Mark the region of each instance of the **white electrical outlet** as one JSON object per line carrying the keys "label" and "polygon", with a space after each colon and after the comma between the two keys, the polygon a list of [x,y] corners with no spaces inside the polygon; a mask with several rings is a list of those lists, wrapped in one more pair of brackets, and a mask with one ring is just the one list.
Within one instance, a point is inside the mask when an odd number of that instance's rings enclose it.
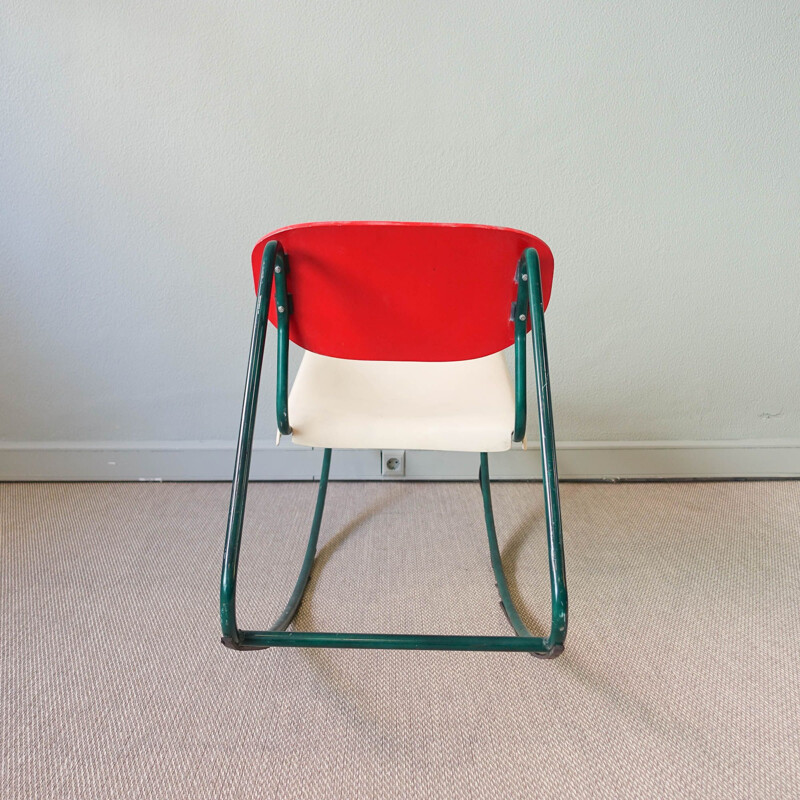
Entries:
{"label": "white electrical outlet", "polygon": [[383,450],[381,454],[382,456],[382,477],[397,477],[405,475],[405,450]]}

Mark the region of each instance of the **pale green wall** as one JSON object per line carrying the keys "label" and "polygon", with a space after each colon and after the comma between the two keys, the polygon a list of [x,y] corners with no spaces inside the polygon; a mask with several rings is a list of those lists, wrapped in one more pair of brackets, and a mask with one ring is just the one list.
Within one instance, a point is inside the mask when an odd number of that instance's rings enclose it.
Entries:
{"label": "pale green wall", "polygon": [[[556,279],[548,319],[558,436],[564,440],[777,439],[800,438],[800,211],[799,18],[796,3],[715,3],[351,2],[213,3],[71,2],[8,0],[3,5],[0,55],[2,120],[0,252],[0,439],[8,441],[233,440],[237,426],[253,301],[248,262],[251,247],[266,231],[295,222],[336,218],[460,221],[521,227],[546,239],[556,256]],[[271,438],[272,424],[262,418],[259,436]]]}

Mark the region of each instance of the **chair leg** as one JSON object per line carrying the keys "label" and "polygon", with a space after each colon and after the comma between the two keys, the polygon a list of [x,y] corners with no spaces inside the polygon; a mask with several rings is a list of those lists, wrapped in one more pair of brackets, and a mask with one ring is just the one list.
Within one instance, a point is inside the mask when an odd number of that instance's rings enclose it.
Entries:
{"label": "chair leg", "polygon": [[[293,591],[283,611],[266,633],[284,632],[292,622],[299,609],[313,568],[326,498],[331,456],[331,448],[326,448],[324,452],[316,504],[311,530],[300,572]],[[248,644],[242,640],[242,632],[235,626],[235,608],[232,629],[226,636],[224,626],[222,643],[231,649],[240,650],[266,649],[270,645]],[[238,555],[238,544],[241,538],[241,520],[235,527],[234,535],[237,542],[236,549]],[[232,594],[235,599],[236,574],[234,570],[232,581]],[[228,549],[226,548],[226,560]]]}
{"label": "chair leg", "polygon": [[[524,348],[526,311],[530,312],[532,336],[531,340],[534,360],[542,466],[545,520],[547,533],[551,590],[551,628],[544,654],[538,651],[534,654],[552,657],[562,652],[567,630],[568,606],[561,527],[560,505],[545,328],[539,257],[535,249],[527,248],[518,265],[518,280],[519,294],[513,311],[515,320],[516,398],[514,441],[520,441],[524,434],[526,419],[525,385],[526,361]],[[525,637],[530,635],[513,605],[503,571],[496,535],[492,509],[487,455],[482,453],[479,477],[483,495],[485,516],[492,562],[502,606],[512,626],[520,637]]]}
{"label": "chair leg", "polygon": [[266,333],[274,272],[282,251],[277,241],[267,243],[264,251],[255,308],[242,411],[235,462],[220,585],[220,613],[223,642],[236,646],[239,642],[239,632],[236,625],[236,581],[250,467],[254,428],[256,416]]}
{"label": "chair leg", "polygon": [[552,614],[550,635],[548,640],[552,648],[562,648],[567,633],[568,613],[568,599],[564,563],[560,503],[553,420],[540,268],[538,254],[535,249],[529,248],[525,252],[529,302],[529,309],[531,316],[532,342],[537,399],[544,499],[544,513],[547,532]]}
{"label": "chair leg", "polygon": [[302,566],[292,594],[283,612],[268,630],[273,631],[285,631],[293,620],[301,604],[304,594],[314,563],[326,496],[330,466],[331,454],[331,448],[326,448],[324,452],[316,504],[312,526]]}
{"label": "chair leg", "polygon": [[[491,497],[490,479],[488,467],[488,457],[486,453],[481,453],[480,460],[479,480],[482,492],[486,527],[489,543],[491,562],[502,607],[509,622],[519,637],[530,639],[534,638],[520,617],[513,602],[504,571],[497,539]],[[553,625],[550,636],[545,639],[541,648],[529,650],[534,655],[541,658],[556,658],[563,650],[563,642],[566,631],[566,623],[564,626],[563,635],[557,636],[555,620],[557,615],[553,607]],[[552,566],[552,537],[548,537],[551,554],[550,562]],[[561,567],[560,583],[564,584],[563,561]],[[551,569],[551,582],[554,576]]]}
{"label": "chair leg", "polygon": [[[312,527],[303,562],[294,590],[283,612],[269,629],[259,631],[239,630],[235,624],[235,608],[226,618],[223,614],[223,644],[234,650],[258,650],[276,646],[305,647],[331,647],[364,649],[471,650],[516,652],[529,652],[543,658],[554,658],[563,650],[563,644],[555,641],[552,634],[548,639],[532,636],[522,622],[512,602],[503,571],[494,525],[489,484],[488,461],[486,454],[482,452],[480,477],[492,562],[504,609],[516,632],[515,636],[426,635],[402,634],[286,631],[299,609],[313,567],[325,501],[330,466],[331,450],[325,449],[316,506]],[[229,540],[233,538],[237,557],[241,531],[241,520],[229,529]],[[228,587],[228,601],[235,597],[236,571],[234,567]],[[233,549],[226,546],[225,564],[223,568],[223,577],[229,568],[229,552]],[[230,626],[226,632],[224,625],[227,619]]]}

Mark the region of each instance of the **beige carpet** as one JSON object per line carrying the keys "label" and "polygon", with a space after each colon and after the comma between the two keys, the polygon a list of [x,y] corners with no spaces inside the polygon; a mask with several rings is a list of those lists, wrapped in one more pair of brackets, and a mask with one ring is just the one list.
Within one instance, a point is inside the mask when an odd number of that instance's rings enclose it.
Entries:
{"label": "beige carpet", "polygon": [[[219,645],[217,591],[229,486],[221,484],[56,484],[0,486],[2,634],[2,717],[0,795],[4,798],[664,798],[794,798],[800,796],[800,482],[674,484],[564,484],[562,490],[571,617],[565,655],[551,662],[513,654],[283,650],[236,654]],[[296,625],[304,629],[328,629],[508,633],[495,593],[477,484],[334,484],[330,489],[317,570]],[[240,623],[257,628],[279,612],[291,589],[309,525],[316,491],[311,483],[253,485],[241,568]],[[540,633],[548,605],[540,484],[495,484],[495,507],[504,559],[530,626]]]}

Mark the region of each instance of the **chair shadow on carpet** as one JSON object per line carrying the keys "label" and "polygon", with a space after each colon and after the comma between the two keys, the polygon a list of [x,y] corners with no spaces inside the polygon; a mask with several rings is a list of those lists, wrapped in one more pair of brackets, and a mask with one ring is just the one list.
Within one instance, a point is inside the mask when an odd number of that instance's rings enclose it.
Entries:
{"label": "chair shadow on carpet", "polygon": [[[501,558],[509,590],[518,613],[523,622],[531,633],[536,636],[546,636],[550,633],[546,615],[543,620],[535,616],[525,598],[525,594],[520,589],[517,577],[520,554],[524,546],[535,536],[540,536],[544,542],[545,532],[542,512],[539,508],[530,512],[501,547]],[[536,581],[543,581],[547,583],[549,597],[549,576],[546,569],[537,569],[535,575],[530,578],[529,585]],[[546,549],[539,560],[543,566],[546,562]]]}
{"label": "chair shadow on carpet", "polygon": [[[367,724],[363,732],[380,744],[391,732],[398,701],[419,686],[426,687],[430,671],[457,670],[485,683],[490,697],[503,699],[504,684],[490,680],[502,658],[502,669],[533,677],[527,695],[560,711],[580,696],[597,707],[599,714],[614,715],[618,722],[649,737],[680,736],[714,759],[720,743],[652,690],[654,674],[666,681],[688,657],[700,676],[707,661],[706,684],[721,673],[730,682],[743,679],[745,667],[735,639],[722,636],[728,629],[719,626],[718,619],[737,618],[739,627],[753,616],[752,592],[720,591],[734,582],[758,590],[774,572],[775,537],[752,537],[752,504],[730,502],[731,484],[710,488],[733,516],[720,526],[691,525],[700,503],[681,486],[662,484],[646,490],[659,500],[661,512],[627,516],[621,513],[643,489],[623,484],[613,489],[620,507],[598,509],[590,525],[578,513],[570,526],[567,559],[576,577],[574,601],[580,613],[572,634],[572,644],[558,660],[544,663],[518,654],[459,654],[410,651],[402,654],[373,651],[299,650],[286,655],[302,661],[312,674],[306,679],[323,684],[355,717]],[[522,619],[534,635],[541,635],[548,620],[540,592],[549,591],[541,502],[532,501],[524,517],[508,514],[499,491],[496,510],[501,552],[509,587]],[[314,591],[322,572],[343,544],[375,515],[385,511],[415,487],[397,485],[338,530],[319,550],[307,597],[300,612],[298,629],[314,630]],[[494,581],[480,516],[469,539],[485,561],[479,580]],[[702,641],[700,634],[711,632],[713,638],[703,646],[684,652],[667,644],[665,628],[685,637],[687,620],[693,636],[676,642]],[[583,502],[596,505],[596,494],[611,491],[609,487],[580,486],[568,493],[580,511],[575,494],[589,495]],[[610,622],[622,618],[645,645],[625,636],[627,629],[616,639]],[[721,672],[710,646],[732,653],[727,673]],[[688,616],[689,602],[698,597],[711,606],[708,614]],[[509,725],[508,710],[489,720],[495,726]],[[716,583],[697,570],[697,564],[711,565]],[[431,715],[441,712],[438,698],[430,693]],[[475,487],[475,508],[468,511],[480,515],[480,490]],[[659,598],[642,609],[640,596]],[[670,689],[681,696],[685,688],[674,683]],[[497,607],[498,627],[508,626]],[[791,580],[789,561],[782,580]],[[632,648],[636,656],[624,656]]]}
{"label": "chair shadow on carpet", "polygon": [[[408,491],[413,491],[413,487],[394,485],[391,493],[363,510],[343,527],[318,550],[303,601],[293,625],[297,630],[312,631],[317,629],[313,620],[313,597],[322,573],[334,555],[362,525],[391,506],[397,497]],[[526,602],[521,592],[517,578],[517,570],[520,554],[530,538],[540,534],[543,538],[545,533],[540,523],[543,518],[541,509],[534,508],[516,528],[504,543],[500,531],[501,556],[508,585],[519,615],[533,635],[548,635],[547,620],[539,620]],[[476,546],[484,545],[485,550],[486,580],[494,583],[488,546],[485,535],[482,542],[476,542]],[[549,595],[549,577],[545,568],[533,579],[547,582]],[[504,615],[498,598],[499,614]],[[542,555],[542,564],[546,565],[546,555]],[[504,635],[511,635],[512,631],[506,631]]]}
{"label": "chair shadow on carpet", "polygon": [[[386,651],[310,649],[298,650],[294,657],[302,658],[324,683],[366,722],[380,731],[385,721],[381,713],[382,703],[377,701],[382,695],[380,687],[391,680],[394,659],[387,656]],[[548,610],[540,609],[541,619],[521,595],[517,574],[523,551],[540,536],[542,541],[541,558],[534,559],[537,565],[534,570],[526,571],[525,584],[529,587],[543,582],[537,597],[549,597],[549,578],[547,567],[542,504],[532,502],[530,511],[506,538],[502,529],[502,509],[498,508],[501,555],[508,584],[519,614],[533,635],[547,635]],[[378,501],[371,504],[347,522],[319,549],[303,602],[292,626],[297,630],[311,631],[320,629],[314,618],[314,595],[326,567],[350,538],[375,516],[386,512],[400,498],[414,491],[414,487],[394,484],[389,492]],[[494,581],[486,532],[483,524],[480,488],[475,482],[475,536],[470,546],[476,548],[484,564],[481,578],[494,595],[497,628],[489,633],[496,635],[514,635],[492,586]],[[518,659],[520,667],[534,670],[539,666],[538,660],[513,654],[459,653],[420,651],[404,651],[404,663],[411,674],[419,670],[421,676],[429,669],[431,659],[462,658],[468,654],[479,660],[494,657]],[[353,659],[370,659],[371,668],[376,676],[375,682],[365,685],[360,670],[353,668]]]}

